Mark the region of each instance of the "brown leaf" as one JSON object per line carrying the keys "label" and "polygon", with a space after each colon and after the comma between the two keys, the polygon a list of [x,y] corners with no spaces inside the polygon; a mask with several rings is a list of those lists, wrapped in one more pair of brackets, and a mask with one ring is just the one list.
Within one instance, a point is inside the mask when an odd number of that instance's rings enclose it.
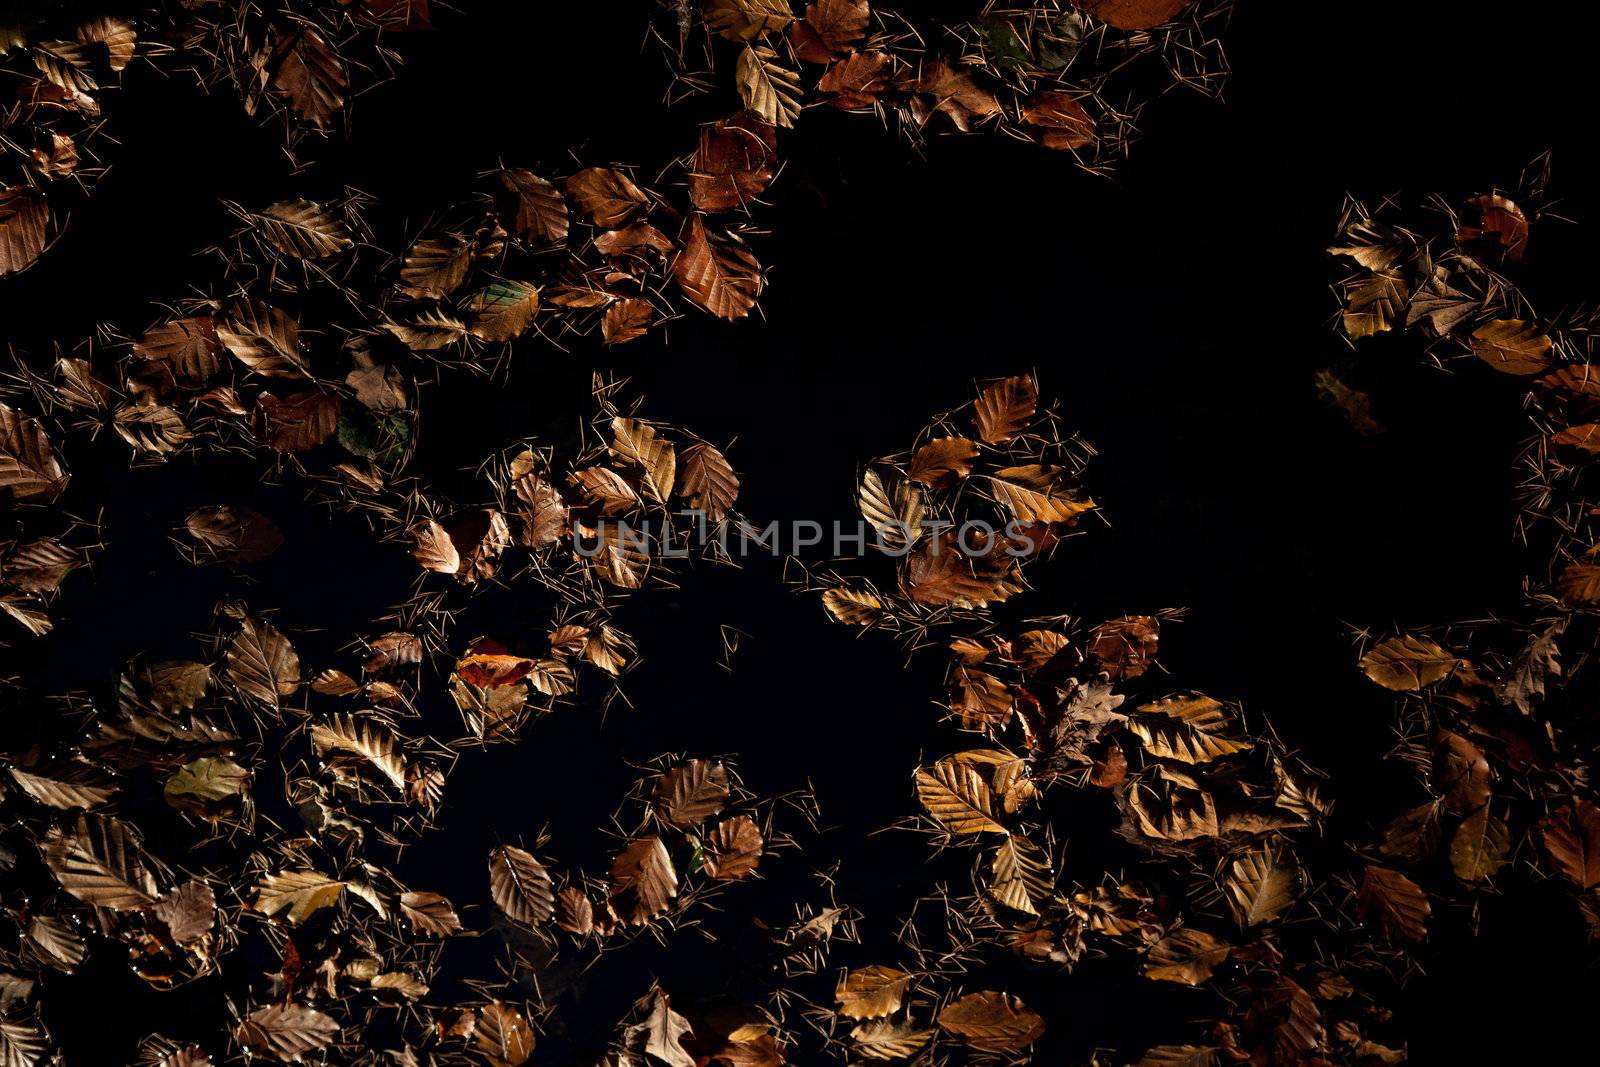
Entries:
{"label": "brown leaf", "polygon": [[1388,639],[1369,650],[1361,659],[1361,667],[1369,679],[1388,689],[1399,691],[1416,691],[1441,680],[1454,672],[1459,660],[1436,643],[1424,637],[1403,635]]}
{"label": "brown leaf", "polygon": [[610,868],[611,901],[621,919],[631,925],[644,925],[666,911],[677,895],[678,881],[670,856],[659,837],[647,836],[632,841],[615,858]]}
{"label": "brown leaf", "polygon": [[981,550],[980,554],[971,555],[963,551],[956,532],[945,530],[938,537],[925,539],[920,550],[909,555],[903,569],[901,583],[903,592],[917,603],[932,607],[949,606],[968,609],[982,608],[990,603],[1002,603],[1022,588],[1014,582],[1015,570],[1014,561],[996,548],[992,539],[969,540],[973,547]]}
{"label": "brown leaf", "polygon": [[257,398],[256,416],[263,439],[268,446],[280,452],[306,452],[327,441],[337,429],[342,402],[337,394],[314,389],[295,393],[283,399],[264,391]]}
{"label": "brown leaf", "polygon": [[923,63],[921,72],[913,86],[915,92],[932,100],[918,117],[922,123],[934,113],[944,113],[961,132],[970,132],[973,122],[985,120],[1001,113],[1001,106],[993,94],[977,85],[968,73],[950,65],[944,58],[936,57]]}
{"label": "brown leaf", "polygon": [[1476,224],[1463,224],[1457,230],[1456,241],[1465,249],[1479,255],[1488,252],[1491,259],[1501,258],[1512,263],[1521,262],[1525,256],[1529,231],[1528,221],[1520,207],[1508,198],[1496,194],[1476,197],[1467,201],[1467,206],[1477,211],[1478,216]]}
{"label": "brown leaf", "polygon": [[889,87],[889,71],[893,62],[888,54],[879,50],[850,55],[832,62],[819,81],[818,92],[831,95],[827,103],[840,109],[853,110],[871,107],[881,93]]}
{"label": "brown leaf", "polygon": [[[870,21],[870,12],[867,0],[814,0],[806,5],[804,22],[824,50],[837,54],[851,51],[864,37]],[[827,62],[825,53],[823,57],[812,62]]]}
{"label": "brown leaf", "polygon": [[880,598],[868,591],[841,586],[825,591],[822,598],[825,608],[832,617],[846,625],[869,626],[882,619],[884,605]]}
{"label": "brown leaf", "polygon": [[802,93],[798,75],[780,64],[776,53],[763,44],[745,45],[736,63],[734,81],[746,108],[767,123],[784,128],[792,126],[800,111]]}
{"label": "brown leaf", "polygon": [[209,935],[215,926],[217,911],[214,892],[208,883],[192,877],[162,898],[152,910],[156,917],[166,924],[169,934],[176,943],[183,945],[199,943]]}
{"label": "brown leaf", "polygon": [[618,226],[649,202],[649,197],[623,173],[609,168],[593,167],[580,170],[566,180],[567,193],[578,203],[580,210],[597,226],[608,229]]}
{"label": "brown leaf", "polygon": [[1450,856],[1452,868],[1457,877],[1467,882],[1477,882],[1489,879],[1507,864],[1511,844],[1509,829],[1504,821],[1493,814],[1490,805],[1486,803],[1461,823],[1452,838]]}
{"label": "brown leaf", "polygon": [[500,198],[500,211],[503,222],[517,236],[537,244],[556,244],[565,240],[569,229],[568,209],[564,197],[555,186],[525,169],[505,169],[498,173],[503,192]]}
{"label": "brown leaf", "polygon": [[280,697],[290,696],[296,692],[300,683],[300,662],[291,642],[268,623],[246,618],[230,645],[226,656],[228,673],[235,686],[248,697],[276,708]]}
{"label": "brown leaf", "polygon": [[535,1044],[534,1031],[518,1009],[499,1001],[491,1001],[481,1009],[475,1033],[475,1046],[491,1067],[520,1067],[528,1061]]}
{"label": "brown leaf", "polygon": [[400,271],[400,290],[407,295],[418,298],[441,299],[451,294],[462,285],[466,278],[474,251],[473,245],[460,237],[449,235],[418,240],[407,253]]}
{"label": "brown leaf", "polygon": [[788,0],[704,0],[703,17],[707,28],[730,40],[750,41],[781,30],[793,20]]}
{"label": "brown leaf", "polygon": [[217,336],[224,347],[252,372],[269,377],[309,377],[305,358],[300,350],[298,322],[284,311],[259,303],[245,302],[236,307],[225,322],[217,326]]}
{"label": "brown leaf", "polygon": [[133,354],[140,359],[167,364],[177,376],[187,381],[202,382],[221,370],[220,343],[215,319],[209,315],[195,317],[176,319],[151,329],[132,347]]}
{"label": "brown leaf", "polygon": [[679,474],[677,492],[693,508],[704,513],[708,523],[715,524],[723,520],[738,497],[740,481],[722,452],[708,444],[700,441],[684,450]]}
{"label": "brown leaf", "polygon": [[55,591],[70,572],[84,564],[85,560],[81,554],[53,539],[44,538],[19,545],[5,561],[3,570],[4,580],[23,592],[42,593]]}
{"label": "brown leaf", "polygon": [[50,501],[59,496],[67,484],[68,476],[40,423],[26,414],[0,401],[0,489],[10,488],[15,499]]}
{"label": "brown leaf", "polygon": [[1101,623],[1092,632],[1088,648],[1089,653],[1113,680],[1140,677],[1147,671],[1158,649],[1159,625],[1157,620],[1150,616],[1127,616]]}
{"label": "brown leaf", "polygon": [[499,342],[511,341],[525,333],[539,310],[540,292],[537,287],[518,281],[502,281],[491,284],[471,295],[466,309],[471,318],[470,333],[481,340]]}
{"label": "brown leaf", "polygon": [[279,51],[279,65],[271,80],[272,87],[287,97],[291,109],[308,124],[320,130],[327,130],[345,102],[345,93],[349,87],[349,77],[344,63],[318,32],[307,25],[291,35]]}
{"label": "brown leaf", "polygon": [[1096,139],[1095,123],[1078,100],[1070,93],[1052,90],[1037,93],[1029,99],[1022,112],[1023,122],[1034,128],[1033,135],[1045,147],[1058,150],[1072,150],[1094,143]]}
{"label": "brown leaf", "polygon": [[614,303],[606,311],[602,318],[601,327],[603,341],[607,345],[622,344],[645,335],[654,316],[654,306],[644,298],[628,297]]}
{"label": "brown leaf", "polygon": [[1587,891],[1600,885],[1600,808],[1587,800],[1576,799],[1552,813],[1540,823],[1541,839],[1557,871],[1580,888]]}
{"label": "brown leaf", "polygon": [[755,871],[764,848],[764,838],[757,824],[748,815],[738,815],[717,824],[704,838],[705,852],[704,868],[711,877],[720,881],[740,880]]}
{"label": "brown leaf", "polygon": [[341,1028],[333,1019],[317,1010],[299,1004],[288,1003],[271,1005],[259,1009],[248,1016],[238,1025],[235,1035],[240,1044],[254,1052],[282,1062],[301,1062],[304,1056],[317,1053],[328,1047]]}
{"label": "brown leaf", "polygon": [[692,302],[719,318],[730,320],[746,317],[763,289],[760,264],[749,251],[723,238],[714,238],[706,230],[702,216],[697,213],[690,216],[681,235],[683,247],[673,263],[673,275],[681,289]]}
{"label": "brown leaf", "polygon": [[676,481],[677,459],[675,449],[649,424],[633,419],[619,417],[611,419],[612,439],[610,450],[614,457],[639,468],[641,484],[650,498],[658,503],[666,503]]}
{"label": "brown leaf", "polygon": [[30,266],[44,250],[46,243],[46,230],[50,215],[48,203],[40,193],[28,186],[12,186],[0,191],[0,277],[21,271]]}
{"label": "brown leaf", "polygon": [[694,759],[671,769],[658,777],[654,796],[656,814],[668,825],[687,831],[722,811],[731,793],[726,769],[719,761]]}
{"label": "brown leaf", "polygon": [[962,1039],[965,1043],[980,1050],[1000,1053],[1013,1052],[1031,1045],[1045,1032],[1046,1024],[1041,1016],[1027,1009],[1019,999],[998,992],[987,991],[965,995],[944,1008],[937,1017],[939,1028]]}
{"label": "brown leaf", "polygon": [[592,903],[582,891],[574,887],[567,887],[557,895],[555,905],[555,922],[559,928],[576,936],[583,936],[594,930],[594,915]]}
{"label": "brown leaf", "polygon": [[1385,271],[1375,273],[1345,286],[1346,309],[1342,315],[1342,325],[1350,339],[1358,339],[1390,330],[1405,305],[1409,292],[1404,278],[1396,272]]}
{"label": "brown leaf", "polygon": [[951,708],[959,717],[964,728],[971,730],[1001,730],[1011,718],[1014,702],[1011,688],[1000,679],[984,671],[973,668],[958,667],[952,681]]}
{"label": "brown leaf", "polygon": [[1370,865],[1365,868],[1357,896],[1357,911],[1364,922],[1375,922],[1379,931],[1389,942],[1416,944],[1425,940],[1427,921],[1431,913],[1431,906],[1426,895],[1418,885],[1401,873],[1385,867]]}
{"label": "brown leaf", "polygon": [[405,892],[400,899],[402,911],[413,926],[424,932],[438,936],[447,936],[461,929],[459,918],[449,900],[439,894],[427,892]]}
{"label": "brown leaf", "polygon": [[715,212],[744,208],[767,187],[771,180],[776,159],[775,126],[748,112],[742,113],[702,128],[689,179],[691,201],[700,211]]}
{"label": "brown leaf", "polygon": [[1198,985],[1208,980],[1214,971],[1231,953],[1232,947],[1209,933],[1192,927],[1186,927],[1169,934],[1150,948],[1143,973],[1148,978],[1190,985]]}
{"label": "brown leaf", "polygon": [[1482,750],[1465,736],[1449,731],[1441,731],[1436,743],[1432,772],[1433,784],[1449,810],[1459,813],[1474,811],[1487,803],[1491,796],[1492,770]]}
{"label": "brown leaf", "polygon": [[956,758],[946,758],[917,771],[916,782],[919,800],[931,816],[950,832],[956,834],[996,833],[1005,834],[1010,832],[998,820],[995,798],[989,782],[976,766]]}
{"label": "brown leaf", "polygon": [[1080,499],[1078,489],[1062,469],[1048,465],[1028,464],[999,469],[988,479],[997,501],[1009,509],[1017,521],[1024,523],[1061,523],[1073,521],[1078,515],[1096,507],[1092,500]]}
{"label": "brown leaf", "polygon": [[919,449],[912,459],[907,476],[910,480],[935,488],[948,488],[971,473],[971,461],[978,456],[978,448],[974,442],[961,437],[941,437],[933,440]]}
{"label": "brown leaf", "polygon": [[489,858],[490,888],[493,901],[513,922],[526,926],[535,927],[550,920],[556,910],[553,884],[547,869],[525,850],[512,846],[500,846],[492,851]]}
{"label": "brown leaf", "polygon": [[1170,21],[1188,6],[1193,0],[1074,0],[1077,6],[1097,18],[1119,29],[1130,30],[1150,29]]}
{"label": "brown leaf", "polygon": [[311,201],[302,199],[275,203],[251,218],[267,241],[283,253],[305,259],[316,259],[332,255],[351,247],[353,243],[343,223],[321,206]]}
{"label": "brown leaf", "polygon": [[330,752],[349,753],[364,759],[396,788],[405,788],[405,766],[396,737],[390,730],[375,718],[339,712],[314,725],[311,732],[312,744],[318,756],[325,759]]}
{"label": "brown leaf", "polygon": [[1521,376],[1536,374],[1549,369],[1553,342],[1534,325],[1517,319],[1502,319],[1483,324],[1472,332],[1471,347],[1476,355],[1495,369],[1507,374]]}
{"label": "brown leaf", "polygon": [[108,816],[81,815],[70,833],[53,828],[40,847],[46,866],[64,890],[85,903],[118,911],[137,911],[153,906],[157,899],[155,882],[145,865],[143,851],[133,830],[120,820]]}
{"label": "brown leaf", "polygon": [[1032,420],[1037,410],[1037,387],[1031,375],[1022,375],[999,380],[985,388],[975,403],[974,421],[980,440],[989,444],[1003,444],[1014,439]]}
{"label": "brown leaf", "polygon": [[896,968],[880,965],[873,965],[849,970],[841,975],[835,993],[838,1014],[854,1020],[865,1020],[882,1018],[893,1014],[899,1010],[912,980],[910,975]]}

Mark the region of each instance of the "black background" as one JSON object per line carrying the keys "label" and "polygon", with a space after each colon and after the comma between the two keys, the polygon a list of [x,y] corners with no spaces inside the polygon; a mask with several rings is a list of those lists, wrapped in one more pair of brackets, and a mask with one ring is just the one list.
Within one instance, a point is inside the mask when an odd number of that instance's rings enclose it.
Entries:
{"label": "black background", "polygon": [[[723,444],[745,480],[741,509],[756,519],[849,517],[854,469],[867,457],[904,448],[927,416],[969,399],[973,378],[1035,370],[1066,420],[1100,451],[1085,479],[1106,517],[1060,553],[1017,612],[1089,618],[1185,605],[1188,619],[1164,633],[1161,660],[1174,685],[1237,700],[1330,774],[1348,826],[1382,825],[1364,793],[1389,738],[1389,703],[1353,669],[1352,628],[1419,625],[1513,609],[1525,563],[1512,539],[1512,460],[1524,428],[1515,391],[1483,374],[1430,371],[1406,342],[1382,344],[1361,373],[1385,433],[1361,438],[1314,394],[1313,371],[1343,358],[1325,253],[1344,194],[1459,197],[1511,184],[1536,153],[1554,150],[1554,191],[1579,220],[1594,220],[1592,14],[1569,5],[1245,3],[1227,39],[1235,73],[1222,103],[1176,94],[1148,109],[1145,138],[1112,181],[1083,175],[1062,156],[994,137],[935,138],[919,160],[868,117],[811,113],[780,145],[786,168],[772,192],[771,234],[756,245],[771,274],[760,322],[674,322],[668,343],[562,352],[532,341],[519,348],[509,380],[488,395],[424,397],[423,462],[461,468],[519,436],[566,432],[596,367],[628,377],[647,414]],[[644,7],[634,4],[536,4],[438,14],[439,31],[403,41],[400,78],[357,99],[348,133],[302,150],[315,165],[293,178],[276,127],[246,119],[233,96],[135,68],[108,107],[119,144],[106,153],[113,169],[40,265],[0,289],[0,321],[25,352],[80,339],[100,320],[139,331],[192,281],[196,253],[233,229],[218,199],[251,204],[354,185],[413,228],[499,162],[563,171],[571,161],[637,163],[646,177],[692,144],[694,121],[734,107],[731,99],[669,112],[659,104],[666,71],[643,42]],[[617,758],[675,751],[736,753],[746,783],[765,795],[813,782],[841,871],[839,902],[884,909],[920,847],[861,836],[908,810],[910,768],[945,740],[932,726],[943,664],[827,623],[815,601],[780,589],[776,566],[755,562],[744,572],[700,571],[679,594],[654,593],[630,621],[646,660],[624,685],[636,709],[552,717],[524,745],[491,753],[452,782],[446,836],[422,862],[477,894],[485,848],[549,824],[558,842],[585,832],[566,799],[576,781],[627,782]],[[147,647],[150,633],[204,629],[214,600],[240,579],[184,572],[164,539],[186,502],[224,491],[263,503],[291,532],[289,551],[241,589],[252,603],[271,601],[342,641],[370,629],[371,608],[402,596],[411,576],[387,558],[363,573],[344,555],[371,551],[260,488],[178,471],[155,493],[129,487],[108,507],[112,553],[51,648],[86,647],[105,666]],[[1485,907],[1482,938],[1444,937],[1400,1006],[1415,1063],[1529,1061],[1579,1039],[1597,986],[1580,922],[1568,903]],[[1148,1031],[1131,982],[1091,969],[1051,1011],[1060,1057],[1195,1035]],[[47,1016],[87,1063],[122,1062],[130,1039],[157,1027],[177,1035],[201,990],[163,998],[94,966],[74,985],[136,1007],[126,1025],[75,1031],[72,1007]],[[1543,223],[1534,230],[1526,287],[1545,315],[1599,293],[1593,227]],[[745,633],[731,671],[722,668],[722,624]],[[643,990],[621,980],[594,997],[626,1003]]]}

